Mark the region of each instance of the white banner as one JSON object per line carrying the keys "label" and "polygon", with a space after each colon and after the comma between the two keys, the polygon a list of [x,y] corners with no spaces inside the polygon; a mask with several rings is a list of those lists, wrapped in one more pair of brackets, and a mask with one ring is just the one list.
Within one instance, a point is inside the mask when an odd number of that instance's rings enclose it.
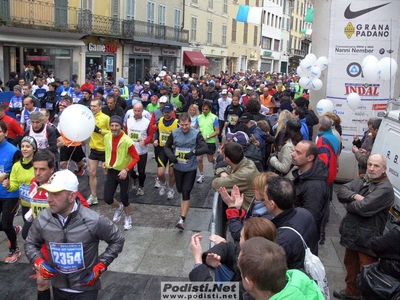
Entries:
{"label": "white banner", "polygon": [[[363,78],[361,66],[363,59],[368,55],[373,55],[380,59],[384,57],[391,57],[395,59],[398,57],[398,45],[400,26],[399,18],[400,6],[400,1],[382,1],[378,0],[370,1],[359,0],[354,1],[342,0],[331,1],[331,17],[329,45],[329,66],[327,70],[327,85],[326,96],[333,102],[334,112],[339,115],[342,121],[344,152],[350,153],[354,134],[362,135],[367,128],[367,122],[369,118],[377,115],[380,110],[385,110],[388,99],[393,96],[394,82],[386,81],[368,82]],[[359,94],[362,100],[362,106],[354,111],[348,107],[346,100],[347,95],[353,91]]]}

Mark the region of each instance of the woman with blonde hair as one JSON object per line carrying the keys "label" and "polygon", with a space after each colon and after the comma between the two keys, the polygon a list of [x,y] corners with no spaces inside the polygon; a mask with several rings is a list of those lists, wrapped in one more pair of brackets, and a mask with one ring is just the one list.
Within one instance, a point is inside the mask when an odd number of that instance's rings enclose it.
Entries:
{"label": "woman with blonde hair", "polygon": [[190,116],[191,120],[191,127],[194,127],[196,123],[198,117],[200,113],[199,114],[199,109],[197,105],[195,104],[193,104],[189,106],[188,112]]}
{"label": "woman with blonde hair", "polygon": [[283,139],[286,126],[286,121],[293,117],[291,112],[287,110],[284,110],[279,113],[278,122],[272,127],[275,137],[275,146],[276,150],[279,150],[278,147],[281,143],[282,139]]}

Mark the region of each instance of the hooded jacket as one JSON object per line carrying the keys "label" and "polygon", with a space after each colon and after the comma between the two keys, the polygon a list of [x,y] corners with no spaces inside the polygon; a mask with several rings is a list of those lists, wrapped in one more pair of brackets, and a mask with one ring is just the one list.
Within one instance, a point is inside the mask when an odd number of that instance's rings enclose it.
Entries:
{"label": "hooded jacket", "polygon": [[313,216],[319,229],[325,212],[329,204],[329,191],[327,182],[328,176],[328,171],[326,165],[318,157],[314,162],[313,166],[307,171],[299,175],[299,171],[297,170],[293,171],[294,180],[293,181],[295,187],[296,193],[295,207],[302,207],[308,210]]}
{"label": "hooded jacket", "polygon": [[323,300],[324,298],[319,288],[316,283],[305,274],[298,270],[287,270],[286,274],[287,280],[286,286],[278,293],[272,296],[269,300],[297,299],[298,300]]}

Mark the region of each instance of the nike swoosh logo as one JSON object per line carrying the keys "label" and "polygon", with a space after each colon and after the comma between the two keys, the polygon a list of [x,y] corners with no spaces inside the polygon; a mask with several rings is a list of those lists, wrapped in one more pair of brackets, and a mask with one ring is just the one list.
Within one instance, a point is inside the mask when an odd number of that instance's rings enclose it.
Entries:
{"label": "nike swoosh logo", "polygon": [[392,2],[388,2],[388,3],[372,7],[364,9],[357,11],[353,11],[350,9],[351,3],[348,6],[344,12],[344,17],[347,19],[353,19],[370,12],[378,9],[391,3]]}

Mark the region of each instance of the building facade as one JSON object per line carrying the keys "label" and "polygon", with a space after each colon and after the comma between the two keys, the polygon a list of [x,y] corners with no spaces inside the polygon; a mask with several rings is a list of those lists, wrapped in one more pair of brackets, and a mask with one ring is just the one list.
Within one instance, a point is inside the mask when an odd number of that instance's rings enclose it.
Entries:
{"label": "building facade", "polygon": [[283,46],[282,32],[284,24],[282,1],[276,0],[264,0],[264,11],[262,21],[262,31],[261,42],[260,59],[261,61],[260,70],[266,72],[286,72],[286,68],[281,62]]}

